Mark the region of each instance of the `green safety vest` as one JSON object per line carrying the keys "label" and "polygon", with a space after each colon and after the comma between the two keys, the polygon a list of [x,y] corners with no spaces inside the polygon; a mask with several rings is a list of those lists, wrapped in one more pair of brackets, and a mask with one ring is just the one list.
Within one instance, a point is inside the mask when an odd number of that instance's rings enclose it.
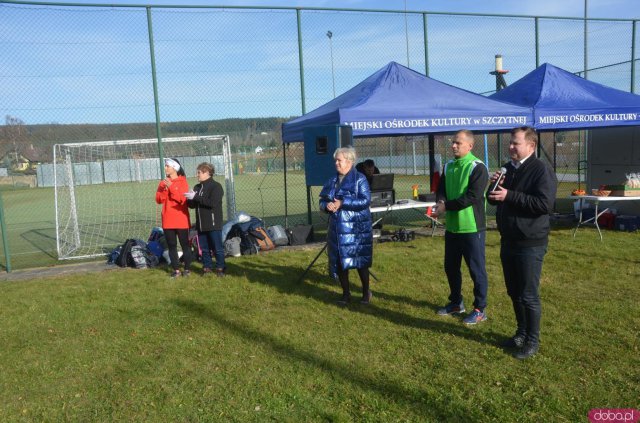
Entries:
{"label": "green safety vest", "polygon": [[[467,191],[470,176],[476,165],[484,165],[479,159],[469,152],[467,155],[461,158],[449,161],[445,166],[445,181],[446,199],[451,200],[459,198]],[[473,206],[471,205],[461,210],[453,211],[446,210],[446,230],[452,233],[471,233],[478,232]],[[486,207],[486,200],[485,200],[482,207]]]}

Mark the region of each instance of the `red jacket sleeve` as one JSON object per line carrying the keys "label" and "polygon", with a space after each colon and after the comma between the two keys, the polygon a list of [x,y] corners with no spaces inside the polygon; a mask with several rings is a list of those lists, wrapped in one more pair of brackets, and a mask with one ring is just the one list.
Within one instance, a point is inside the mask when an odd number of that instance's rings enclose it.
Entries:
{"label": "red jacket sleeve", "polygon": [[165,203],[167,199],[168,191],[164,183],[164,181],[161,181],[158,186],[156,193],[156,202],[157,204],[161,204]]}

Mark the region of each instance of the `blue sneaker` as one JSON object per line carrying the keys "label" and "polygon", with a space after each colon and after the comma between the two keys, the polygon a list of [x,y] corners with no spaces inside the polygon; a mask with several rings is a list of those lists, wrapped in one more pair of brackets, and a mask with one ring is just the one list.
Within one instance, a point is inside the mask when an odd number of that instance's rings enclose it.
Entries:
{"label": "blue sneaker", "polygon": [[465,307],[463,302],[458,303],[460,304],[455,304],[451,303],[447,304],[444,308],[442,308],[437,311],[437,315],[446,315],[457,314],[465,312]]}
{"label": "blue sneaker", "polygon": [[486,314],[478,309],[477,308],[473,310],[473,312],[463,319],[463,322],[468,325],[473,325],[486,320],[487,318]]}

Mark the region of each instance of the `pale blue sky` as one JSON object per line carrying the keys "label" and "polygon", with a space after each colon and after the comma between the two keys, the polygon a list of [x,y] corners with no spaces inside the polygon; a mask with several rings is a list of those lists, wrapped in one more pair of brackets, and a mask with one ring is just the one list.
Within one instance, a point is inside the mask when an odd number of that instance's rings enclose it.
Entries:
{"label": "pale blue sky", "polygon": [[[155,119],[145,8],[32,6],[0,2],[0,112],[0,116],[13,115],[28,123],[100,123],[151,122]],[[302,112],[296,16],[292,11],[213,9],[152,9],[161,121],[202,120],[239,117],[296,116]],[[422,14],[313,12],[302,13],[305,107],[308,112],[334,98],[392,61],[426,73]],[[495,54],[502,54],[509,84],[535,68],[534,19],[428,15],[429,77],[472,91],[486,94],[495,88],[495,78],[490,75]],[[588,0],[588,18],[620,18],[628,21],[595,21],[590,23],[588,69],[617,64],[589,74],[589,79],[626,91],[630,91],[631,18],[640,18],[640,0]],[[406,0],[406,11],[583,17],[585,0]],[[583,25],[581,20],[540,19],[539,62],[548,62],[572,72],[583,70]],[[186,0],[161,0],[135,1],[111,0],[103,2],[70,1],[75,4],[134,5],[170,5],[319,7],[326,8],[405,10],[405,0]],[[332,40],[325,34],[332,30]]]}
{"label": "pale blue sky", "polygon": [[[189,0],[185,1],[167,0],[132,1],[120,0],[110,0],[105,2],[93,1],[70,1],[70,3],[86,4],[91,3],[125,4],[170,5],[188,4],[192,5],[225,6],[265,6],[341,8],[405,10],[421,11],[444,12],[533,15],[540,16],[553,16],[584,17],[585,0],[231,0]],[[587,0],[588,16],[594,18],[640,18],[640,0]]]}

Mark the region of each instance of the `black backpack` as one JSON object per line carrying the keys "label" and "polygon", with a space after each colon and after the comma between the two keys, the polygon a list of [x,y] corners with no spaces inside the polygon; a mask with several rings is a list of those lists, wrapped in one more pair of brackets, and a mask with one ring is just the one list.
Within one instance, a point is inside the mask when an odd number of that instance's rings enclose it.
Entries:
{"label": "black backpack", "polygon": [[117,266],[123,267],[134,266],[131,257],[131,251],[134,245],[136,245],[136,239],[128,239],[121,245],[120,252],[117,258],[115,259],[114,264],[119,265]]}
{"label": "black backpack", "polygon": [[240,249],[242,255],[246,255],[257,254],[260,249],[256,237],[251,234],[253,230],[260,227],[264,228],[263,222],[258,218],[252,216],[249,222],[237,223],[232,226],[227,236],[227,240],[236,237],[240,237]]}
{"label": "black backpack", "polygon": [[122,245],[115,250],[120,249],[118,256],[113,260],[113,264],[123,267],[134,267],[139,269],[143,269],[149,267],[156,267],[159,263],[159,259],[147,249],[147,245],[144,241],[137,239],[127,239]]}
{"label": "black backpack", "polygon": [[255,237],[251,235],[248,231],[244,231],[240,226],[234,225],[229,232],[227,239],[231,239],[235,237],[240,238],[240,251],[242,255],[258,254],[259,248]]}

